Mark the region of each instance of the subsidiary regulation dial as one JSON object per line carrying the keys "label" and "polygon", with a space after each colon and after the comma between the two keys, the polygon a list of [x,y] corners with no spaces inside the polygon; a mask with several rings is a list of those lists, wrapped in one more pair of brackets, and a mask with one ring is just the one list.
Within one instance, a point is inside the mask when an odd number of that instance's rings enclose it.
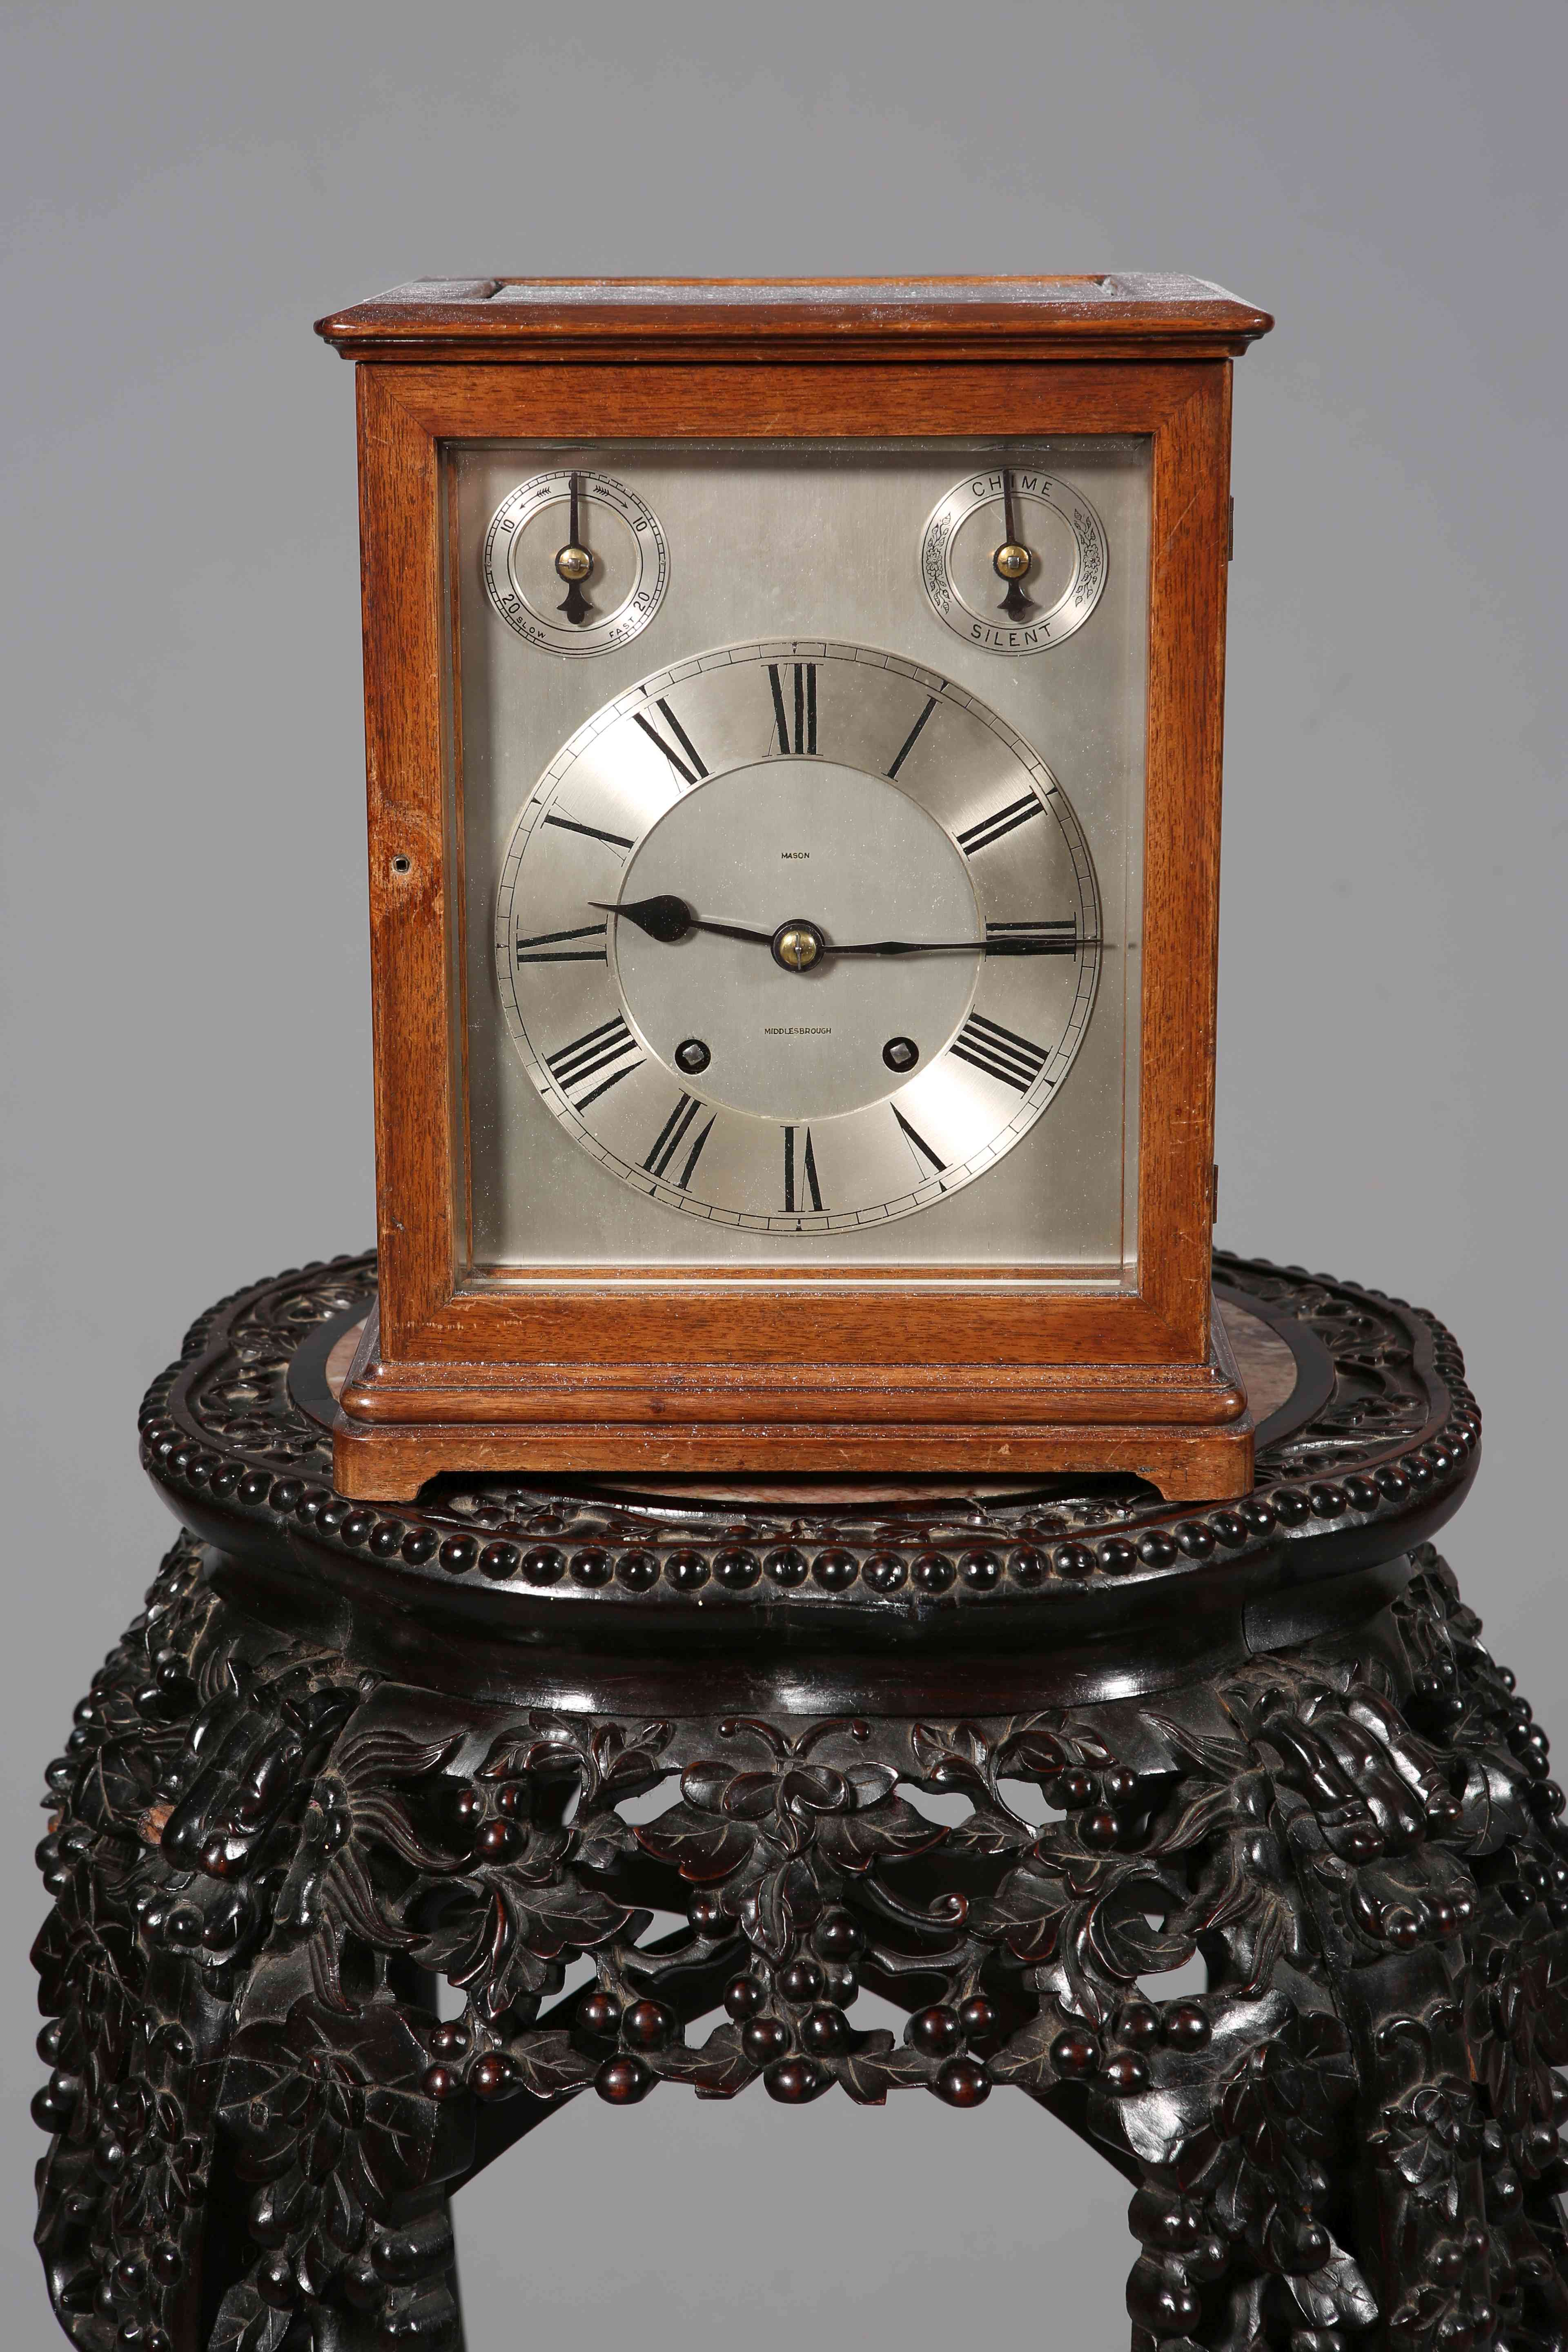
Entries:
{"label": "subsidiary regulation dial", "polygon": [[1106,584],[1109,550],[1105,528],[1091,503],[1068,483],[1035,467],[1009,466],[979,470],[952,486],[927,522],[921,547],[921,579],[930,602],[943,623],[965,642],[1000,656],[1038,653],[1064,642],[1088,621]]}
{"label": "subsidiary regulation dial", "polygon": [[513,489],[494,511],[486,534],[482,565],[487,593],[500,617],[529,643],[543,650],[575,657],[610,652],[635,638],[655,616],[668,583],[668,552],[659,519],[636,491],[614,478],[590,467],[556,469],[534,475]]}
{"label": "subsidiary regulation dial", "polygon": [[562,747],[518,816],[498,889],[494,947],[500,999],[512,1040],[546,1111],[599,1166],[665,1209],[788,1237],[873,1225],[933,1206],[995,1165],[1056,1101],[1089,1022],[1101,954],[1099,898],[1087,843],[1061,785],[1027,741],[961,685],[881,650],[817,640],[725,646],[653,675],[598,711]]}

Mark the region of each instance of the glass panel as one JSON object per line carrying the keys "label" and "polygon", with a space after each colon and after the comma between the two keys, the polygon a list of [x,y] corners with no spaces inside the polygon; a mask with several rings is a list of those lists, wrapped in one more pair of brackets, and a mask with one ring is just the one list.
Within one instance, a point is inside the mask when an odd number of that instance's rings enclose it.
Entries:
{"label": "glass panel", "polygon": [[1146,439],[1100,436],[1000,443],[451,445],[447,453],[464,1037],[471,1278],[544,1267],[1016,1265],[1081,1286],[1136,1286],[1137,1024],[1147,677],[1150,464]]}

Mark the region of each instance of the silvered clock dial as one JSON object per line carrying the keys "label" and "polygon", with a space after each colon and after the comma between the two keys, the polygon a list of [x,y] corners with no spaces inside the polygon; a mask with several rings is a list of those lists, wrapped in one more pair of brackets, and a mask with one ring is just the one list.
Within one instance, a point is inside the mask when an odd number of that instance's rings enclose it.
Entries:
{"label": "silvered clock dial", "polygon": [[[450,470],[452,857],[463,878],[457,1108],[464,1172],[452,1206],[476,1279],[505,1282],[531,1266],[647,1279],[658,1270],[903,1268],[936,1283],[966,1267],[1128,1291],[1139,1281],[1143,780],[1148,737],[1149,444],[1137,436],[1077,435],[1033,441],[498,440],[462,451]],[[990,625],[1042,657],[998,660]]]}
{"label": "silvered clock dial", "polygon": [[1061,644],[1081,628],[1094,610],[1106,585],[1109,551],[1105,527],[1084,492],[1038,467],[1005,464],[978,469],[949,490],[928,519],[921,547],[922,581],[933,608],[949,628],[977,648],[1002,655],[1030,655]]}
{"label": "silvered clock dial", "polygon": [[1029,742],[971,691],[918,663],[858,644],[783,639],[710,650],[644,679],[594,713],[563,744],[521,809],[504,857],[496,898],[495,962],[507,1026],[540,1098],[564,1133],[623,1183],[670,1211],[773,1236],[819,1235],[886,1223],[932,1207],[996,1165],[1048,1110],[1087,1034],[1101,962],[1100,908],[1089,850],[1063,788]]}
{"label": "silvered clock dial", "polygon": [[539,472],[514,488],[496,509],[486,533],[483,560],[485,586],[497,613],[528,643],[544,651],[570,656],[604,655],[624,646],[647,626],[659,607],[668,581],[668,552],[659,518],[633,488],[602,470],[565,467]]}

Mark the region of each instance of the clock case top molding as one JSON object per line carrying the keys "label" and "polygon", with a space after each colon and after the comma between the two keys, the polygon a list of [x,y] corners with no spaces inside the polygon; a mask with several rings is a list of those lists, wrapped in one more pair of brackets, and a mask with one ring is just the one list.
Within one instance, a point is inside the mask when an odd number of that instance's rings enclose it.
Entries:
{"label": "clock case top molding", "polygon": [[[1231,357],[1271,326],[1268,316],[1194,278],[1114,278],[933,281],[435,281],[400,289],[318,322],[321,334],[357,367],[381,1306],[344,1386],[335,1473],[344,1494],[405,1497],[442,1467],[713,1470],[1133,1469],[1173,1496],[1240,1494],[1251,1480],[1251,1425],[1241,1385],[1210,1328],[1214,1063]],[[709,1269],[626,1275],[597,1268],[473,1281],[464,1272],[465,1150],[457,945],[459,855],[450,709],[444,445],[468,440],[567,440],[598,439],[1147,436],[1152,482],[1137,1292],[1088,1293],[1008,1271]]]}

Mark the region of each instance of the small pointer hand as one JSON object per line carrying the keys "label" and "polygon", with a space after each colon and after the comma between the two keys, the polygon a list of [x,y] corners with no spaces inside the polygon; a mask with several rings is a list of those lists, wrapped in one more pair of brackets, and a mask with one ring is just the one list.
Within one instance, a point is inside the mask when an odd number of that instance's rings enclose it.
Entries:
{"label": "small pointer hand", "polygon": [[567,593],[558,609],[572,625],[581,625],[594,610],[583,592],[580,576],[571,570],[562,571],[563,562],[569,557],[575,562],[586,555],[580,534],[580,475],[574,469],[569,477],[569,544],[557,556],[557,570],[567,582]]}
{"label": "small pointer hand", "polygon": [[[1032,602],[1026,593],[1021,576],[1010,579],[999,609],[1016,622],[1021,620],[1032,606]],[[1022,544],[1018,540],[1012,471],[1005,468],[1003,475],[1005,530],[1006,546],[1013,549]]]}

